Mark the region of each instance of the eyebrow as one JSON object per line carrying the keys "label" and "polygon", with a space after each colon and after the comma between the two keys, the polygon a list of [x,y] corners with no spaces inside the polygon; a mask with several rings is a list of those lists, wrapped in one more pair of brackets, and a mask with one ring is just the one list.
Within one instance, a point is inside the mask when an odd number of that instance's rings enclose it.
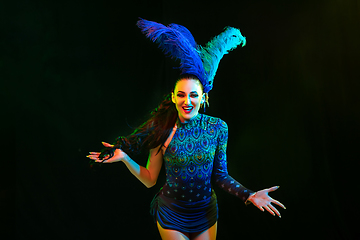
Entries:
{"label": "eyebrow", "polygon": [[[178,93],[182,93],[186,94],[186,93],[182,91],[178,91]],[[197,91],[191,91],[193,92],[189,92],[192,93],[197,93]]]}

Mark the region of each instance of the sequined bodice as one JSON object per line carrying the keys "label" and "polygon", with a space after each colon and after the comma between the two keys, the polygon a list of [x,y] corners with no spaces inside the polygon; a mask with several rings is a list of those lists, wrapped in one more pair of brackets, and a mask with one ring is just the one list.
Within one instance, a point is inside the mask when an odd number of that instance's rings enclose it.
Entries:
{"label": "sequined bodice", "polygon": [[171,141],[164,154],[164,160],[166,175],[166,182],[163,187],[162,192],[165,196],[179,200],[192,202],[202,200],[211,196],[212,186],[212,180],[219,184],[220,187],[225,188],[230,187],[227,190],[235,195],[239,195],[239,192],[243,193],[247,191],[244,187],[229,176],[227,171],[226,154],[227,137],[228,133],[227,124],[220,119],[202,114],[199,114],[189,122],[184,124],[179,124],[177,129]]}

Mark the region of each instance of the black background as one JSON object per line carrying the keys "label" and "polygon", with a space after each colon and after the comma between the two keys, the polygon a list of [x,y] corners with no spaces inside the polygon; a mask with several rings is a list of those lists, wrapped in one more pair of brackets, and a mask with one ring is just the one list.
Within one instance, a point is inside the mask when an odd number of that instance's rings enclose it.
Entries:
{"label": "black background", "polygon": [[[193,34],[197,42],[202,45],[228,25],[239,28],[247,40],[247,45],[226,55],[220,63],[206,114],[222,118],[229,126],[228,161],[229,172],[233,177],[252,190],[258,190],[276,185],[282,186],[272,196],[286,205],[287,210],[281,210],[282,218],[276,218],[251,206],[245,207],[240,200],[216,188],[220,211],[218,227],[218,239],[316,239],[354,239],[358,214],[356,175],[357,171],[359,134],[359,58],[360,4],[357,0],[335,1],[190,1],[21,1],[8,5],[1,3],[1,92],[6,123],[1,125],[4,135],[1,198],[2,216],[5,220],[3,235],[19,239],[104,239],[108,238],[129,239],[161,239],[149,214],[149,203],[164,181],[163,171],[156,187],[147,189],[120,163],[90,168],[86,154],[101,149],[101,141],[111,142],[119,135],[127,135],[146,118],[148,114],[171,89],[178,72],[172,69],[177,64],[164,56],[154,43],[144,37],[135,24],[139,17],[167,24],[174,23],[186,26]],[[147,158],[146,154],[135,159],[142,165],[146,164]],[[15,170],[14,151],[16,155],[16,182],[12,174]],[[11,227],[16,221],[16,234]]]}

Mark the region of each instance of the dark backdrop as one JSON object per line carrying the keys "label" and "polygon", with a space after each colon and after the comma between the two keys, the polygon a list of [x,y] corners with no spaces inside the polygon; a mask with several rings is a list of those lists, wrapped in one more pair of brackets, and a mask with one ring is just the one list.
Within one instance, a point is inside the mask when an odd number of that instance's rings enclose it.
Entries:
{"label": "dark backdrop", "polygon": [[[149,113],[171,89],[178,72],[172,68],[177,64],[164,56],[157,46],[145,37],[135,25],[138,17],[167,24],[174,22],[186,26],[193,34],[199,44],[204,44],[228,25],[240,28],[248,44],[225,56],[221,62],[210,97],[210,107],[205,114],[223,118],[229,126],[228,160],[230,174],[250,189],[258,190],[280,184],[280,189],[271,195],[285,204],[288,210],[282,210],[282,220],[261,212],[252,206],[245,206],[240,200],[217,189],[220,212],[217,239],[304,239],[308,237],[322,239],[351,239],[355,237],[355,223],[358,218],[356,168],[359,157],[357,151],[359,140],[359,55],[360,4],[357,0],[291,1],[127,1],[22,1],[1,7],[1,93],[4,98],[3,107],[8,123],[2,125],[5,138],[4,153],[12,153],[3,159],[1,199],[2,217],[6,217],[3,234],[20,239],[105,239],[110,237],[120,239],[161,239],[149,214],[149,203],[164,181],[163,172],[156,186],[148,189],[132,176],[122,163],[90,168],[86,154],[101,149],[101,141],[112,142],[117,136],[128,134],[145,119]],[[14,151],[16,155],[16,189],[13,175]],[[135,159],[144,166],[147,158],[145,154]],[[16,234],[10,227],[16,221]],[[16,215],[14,210],[16,192]]]}

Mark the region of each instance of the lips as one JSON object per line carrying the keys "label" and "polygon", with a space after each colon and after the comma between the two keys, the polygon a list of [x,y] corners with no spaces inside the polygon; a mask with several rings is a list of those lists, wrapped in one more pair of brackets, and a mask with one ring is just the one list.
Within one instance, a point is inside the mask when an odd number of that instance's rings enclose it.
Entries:
{"label": "lips", "polygon": [[190,111],[192,111],[194,107],[190,106],[186,106],[188,107],[182,107],[185,113],[188,114],[192,112]]}

